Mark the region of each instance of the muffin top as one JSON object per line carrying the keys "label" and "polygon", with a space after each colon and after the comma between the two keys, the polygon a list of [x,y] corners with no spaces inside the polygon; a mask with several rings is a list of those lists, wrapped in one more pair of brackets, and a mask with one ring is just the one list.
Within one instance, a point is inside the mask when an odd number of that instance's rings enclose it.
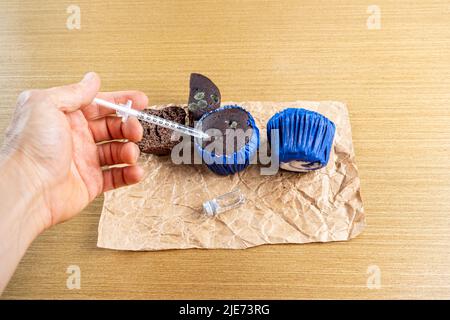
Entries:
{"label": "muffin top", "polygon": [[217,155],[229,155],[242,149],[249,141],[253,133],[253,129],[247,112],[239,107],[226,108],[226,107],[210,113],[203,117],[201,121],[201,129],[212,137],[210,140],[204,140],[202,146],[203,148],[212,153],[213,152]]}

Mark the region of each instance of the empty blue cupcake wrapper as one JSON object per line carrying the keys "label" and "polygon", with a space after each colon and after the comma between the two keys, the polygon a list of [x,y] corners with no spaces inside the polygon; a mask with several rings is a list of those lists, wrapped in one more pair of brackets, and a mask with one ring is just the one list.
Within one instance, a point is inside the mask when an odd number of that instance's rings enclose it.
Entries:
{"label": "empty blue cupcake wrapper", "polygon": [[[271,117],[267,124],[267,138],[272,147],[275,141],[271,141],[271,129],[279,129],[279,160],[283,169],[283,163],[287,163],[301,161],[300,167],[305,171],[315,170],[325,166],[328,162],[332,146],[335,133],[335,124],[324,116],[316,112],[300,108],[288,108],[278,113]],[[293,170],[297,172],[302,170]]]}
{"label": "empty blue cupcake wrapper", "polygon": [[229,175],[243,170],[250,164],[250,160],[254,157],[259,147],[260,137],[259,130],[255,123],[254,119],[249,112],[237,105],[226,105],[203,115],[196,126],[202,127],[201,126],[202,121],[207,117],[216,112],[219,112],[225,109],[239,109],[245,111],[248,115],[248,123],[252,128],[252,136],[247,144],[239,150],[229,155],[216,155],[202,148],[202,146],[197,143],[197,139],[194,140],[195,148],[207,165],[210,170],[220,175]]}

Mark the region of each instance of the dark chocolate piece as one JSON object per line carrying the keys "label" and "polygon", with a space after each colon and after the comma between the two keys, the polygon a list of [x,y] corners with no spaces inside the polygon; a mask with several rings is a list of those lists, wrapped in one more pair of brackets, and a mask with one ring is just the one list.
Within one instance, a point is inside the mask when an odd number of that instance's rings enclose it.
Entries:
{"label": "dark chocolate piece", "polygon": [[[157,155],[168,155],[174,146],[180,142],[181,138],[174,141],[171,140],[173,130],[145,122],[140,121],[143,127],[143,139],[137,144],[142,152]],[[186,121],[186,113],[183,108],[175,106],[171,106],[161,109],[145,109],[144,112],[169,120],[175,121],[184,125]]]}
{"label": "dark chocolate piece", "polygon": [[216,109],[220,107],[221,99],[221,95],[219,90],[217,87],[210,79],[203,75],[195,73],[192,73],[190,77],[190,92],[188,105],[190,126],[192,126],[194,121],[198,121],[202,115],[208,112]]}

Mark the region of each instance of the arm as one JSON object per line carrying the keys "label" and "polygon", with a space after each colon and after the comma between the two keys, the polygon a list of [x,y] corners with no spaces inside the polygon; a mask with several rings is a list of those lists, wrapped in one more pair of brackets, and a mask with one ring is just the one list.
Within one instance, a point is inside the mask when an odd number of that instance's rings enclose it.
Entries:
{"label": "arm", "polygon": [[[147,97],[139,91],[130,91],[103,93],[99,92],[100,80],[95,73],[88,73],[80,83],[43,90],[26,91],[20,95],[11,125],[7,129],[3,145],[0,152],[0,294],[4,290],[20,260],[31,243],[40,233],[54,225],[72,218],[101,193],[116,188],[138,182],[142,177],[144,171],[136,164],[139,154],[139,149],[135,143],[142,138],[142,128],[137,119],[131,118],[124,124],[111,110],[95,105],[92,101],[97,96],[115,103],[123,103],[132,99],[134,108],[143,109],[148,103]],[[125,167],[108,167],[125,163]],[[110,141],[127,138],[126,142]]]}
{"label": "arm", "polygon": [[31,187],[30,183],[24,169],[19,166],[20,161],[11,158],[5,161],[0,164],[0,194],[2,201],[0,217],[0,293],[4,290],[15,269],[31,242],[43,231],[45,227],[39,213],[45,210],[42,205],[39,193]]}

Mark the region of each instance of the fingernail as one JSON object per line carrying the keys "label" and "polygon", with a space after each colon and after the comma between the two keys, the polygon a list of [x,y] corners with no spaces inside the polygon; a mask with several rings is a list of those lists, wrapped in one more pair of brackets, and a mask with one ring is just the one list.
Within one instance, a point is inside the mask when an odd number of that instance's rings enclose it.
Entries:
{"label": "fingernail", "polygon": [[86,73],[81,81],[81,82],[86,83],[92,81],[95,77],[96,76],[95,72],[89,72],[87,73]]}

